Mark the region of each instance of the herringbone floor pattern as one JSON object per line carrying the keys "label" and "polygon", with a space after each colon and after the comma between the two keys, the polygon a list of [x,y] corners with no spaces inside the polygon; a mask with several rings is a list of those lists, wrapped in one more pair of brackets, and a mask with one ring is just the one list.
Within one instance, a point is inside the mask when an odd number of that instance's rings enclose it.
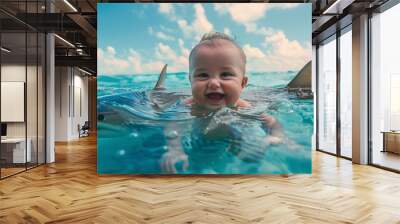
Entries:
{"label": "herringbone floor pattern", "polygon": [[96,138],[90,137],[67,144],[56,144],[56,163],[40,167],[4,180],[0,181],[0,223],[374,223],[400,223],[400,175],[368,166],[351,165],[351,162],[318,152],[313,153],[313,175],[275,176],[268,175],[256,176],[233,175],[229,176],[112,176],[97,176],[96,171]]}

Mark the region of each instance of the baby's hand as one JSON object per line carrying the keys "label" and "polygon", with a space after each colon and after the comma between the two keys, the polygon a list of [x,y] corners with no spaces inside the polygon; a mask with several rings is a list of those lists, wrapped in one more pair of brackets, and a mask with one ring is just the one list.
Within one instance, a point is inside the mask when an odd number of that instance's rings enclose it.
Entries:
{"label": "baby's hand", "polygon": [[267,144],[276,145],[281,144],[283,143],[283,139],[280,137],[273,136],[269,135],[270,136],[265,137],[265,139],[264,139]]}
{"label": "baby's hand", "polygon": [[170,173],[177,173],[176,165],[180,162],[184,163],[183,164],[182,166],[182,170],[183,172],[187,171],[187,169],[189,165],[188,157],[183,151],[179,150],[173,150],[165,153],[164,154],[162,157],[161,162],[161,167],[163,172]]}
{"label": "baby's hand", "polygon": [[268,136],[264,139],[266,143],[270,145],[274,145],[285,144],[286,148],[292,150],[296,150],[301,149],[301,146],[296,143],[293,141],[287,138],[284,139],[279,137],[272,136]]}
{"label": "baby's hand", "polygon": [[269,135],[265,138],[265,142],[266,142],[273,145],[281,144],[284,142],[285,136],[283,132],[283,128],[282,127],[276,118],[270,115],[264,114],[260,116],[262,117],[261,118],[264,122],[266,126],[270,129],[269,131]]}
{"label": "baby's hand", "polygon": [[260,115],[261,120],[263,120],[267,126],[267,127],[272,128],[276,128],[277,125],[279,125],[279,123],[276,118],[270,115],[266,114],[261,114],[263,115]]}

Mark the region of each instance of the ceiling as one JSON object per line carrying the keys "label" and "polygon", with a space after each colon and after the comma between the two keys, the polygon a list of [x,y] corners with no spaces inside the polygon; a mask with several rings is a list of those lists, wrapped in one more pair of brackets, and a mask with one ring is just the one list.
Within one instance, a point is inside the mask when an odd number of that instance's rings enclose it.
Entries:
{"label": "ceiling", "polygon": [[[25,54],[25,29],[29,32],[55,32],[59,37],[55,38],[56,65],[65,66],[78,66],[94,73],[96,73],[97,38],[96,34],[97,26],[96,2],[100,2],[104,3],[133,2],[175,2],[177,1],[123,0],[22,0],[0,0],[0,18],[2,34],[2,44],[9,43],[8,48],[14,48],[16,56],[18,53]],[[264,1],[260,0],[246,1],[231,0],[228,2],[258,2],[281,3],[312,3],[312,30],[313,44],[317,44],[324,39],[335,33],[338,28],[342,28],[351,23],[353,17],[370,10],[377,8],[388,0],[308,0],[301,1],[297,0],[274,0]],[[31,43],[32,34],[28,39],[28,45],[27,52],[34,52],[35,42]],[[200,0],[199,2],[216,2],[218,1]],[[185,0],[181,2],[192,2],[192,0]]]}
{"label": "ceiling", "polygon": [[62,0],[0,0],[0,21],[2,46],[13,50],[1,59],[15,63],[21,60],[28,59],[36,57],[36,51],[44,49],[44,44],[39,41],[44,40],[44,36],[36,36],[41,33],[46,32],[52,32],[56,34],[55,41],[55,60],[56,66],[78,66],[92,74],[96,74],[96,57],[97,39],[96,35],[97,23],[96,8],[97,0],[70,0],[66,1]]}

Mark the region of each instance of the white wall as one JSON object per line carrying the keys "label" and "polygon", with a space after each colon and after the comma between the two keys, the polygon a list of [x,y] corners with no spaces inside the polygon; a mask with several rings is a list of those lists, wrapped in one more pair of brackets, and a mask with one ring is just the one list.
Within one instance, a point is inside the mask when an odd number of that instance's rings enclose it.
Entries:
{"label": "white wall", "polygon": [[74,124],[73,123],[74,131],[75,131],[73,135],[77,138],[79,137],[78,129],[75,127],[77,127],[79,123],[81,127],[85,122],[89,120],[88,113],[89,102],[88,101],[89,97],[88,96],[88,76],[84,76],[84,73],[83,73],[78,70],[74,70],[79,72],[75,72],[75,86],[80,88],[81,90],[81,114],[77,111],[76,110]]}
{"label": "white wall", "polygon": [[[55,141],[67,141],[79,138],[78,128],[78,124],[83,125],[85,121],[88,121],[88,78],[81,72],[75,68],[69,67],[56,67],[56,78],[55,109],[56,130],[55,137]],[[79,105],[81,105],[81,112],[80,114]]]}
{"label": "white wall", "polygon": [[[1,114],[1,122],[24,122],[25,120],[24,116],[25,100],[25,82],[7,82],[1,81],[1,109],[2,107]],[[33,106],[36,108],[36,105]]]}
{"label": "white wall", "polygon": [[[34,131],[29,130],[35,130],[35,136],[36,134],[36,125],[37,115],[32,111],[36,112],[36,107],[42,105],[37,105],[36,92],[36,83],[37,81],[30,78],[32,74],[36,74],[36,66],[28,66],[17,64],[3,64],[1,67],[1,81],[4,82],[10,81],[13,82],[26,82],[25,78],[27,71],[28,75],[28,82],[29,86],[27,88],[27,105],[28,137],[31,137],[28,135]],[[7,122],[7,132],[8,137],[25,137],[25,130],[26,122]],[[10,108],[1,108],[1,110],[6,110]]]}
{"label": "white wall", "polygon": [[[8,64],[10,65],[2,65],[1,68],[1,81],[16,81],[25,82],[25,78],[26,70],[25,63],[24,65],[12,64],[14,65]],[[7,137],[25,137],[25,122],[7,122]],[[1,110],[7,110],[7,108],[1,108]]]}
{"label": "white wall", "polygon": [[78,123],[81,127],[88,119],[88,78],[83,76],[79,71],[75,69],[73,73],[74,73],[73,88],[71,88],[71,92],[73,90],[71,98],[75,102],[71,102],[71,119],[70,121],[71,125],[70,135],[74,138],[79,138],[78,127]]}
{"label": "white wall", "polygon": [[69,98],[68,94],[69,90],[70,78],[68,74],[69,69],[66,67],[56,67],[55,70],[55,141],[68,141],[68,124],[69,110],[68,112],[69,104],[68,102]]}
{"label": "white wall", "polygon": [[[38,157],[40,163],[44,163],[44,152],[45,148],[44,133],[45,135],[44,127],[45,123],[43,109],[44,111],[44,101],[45,97],[44,94],[45,90],[43,89],[44,85],[44,75],[42,72],[42,67],[22,64],[17,64],[2,64],[1,69],[2,82],[24,82],[26,86],[26,98],[22,104],[24,104],[19,110],[20,113],[26,114],[26,121],[25,118],[20,122],[7,122],[7,138],[24,138],[25,134],[29,140],[31,150],[32,160],[35,163]],[[13,113],[13,108],[9,107],[1,107],[2,112]],[[2,98],[8,98],[7,95],[2,95]],[[24,90],[20,90],[20,94],[24,94]]]}
{"label": "white wall", "polygon": [[[19,65],[13,64],[15,65],[2,65],[1,68],[1,80],[4,81],[20,81],[25,82],[25,73],[26,75],[25,68],[25,64],[23,65]],[[28,66],[28,70],[29,68],[31,66]]]}

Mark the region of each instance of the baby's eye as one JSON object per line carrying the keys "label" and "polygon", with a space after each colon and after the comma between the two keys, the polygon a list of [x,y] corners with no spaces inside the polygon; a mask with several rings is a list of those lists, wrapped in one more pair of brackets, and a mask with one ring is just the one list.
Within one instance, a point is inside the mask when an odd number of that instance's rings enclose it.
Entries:
{"label": "baby's eye", "polygon": [[207,78],[208,78],[209,75],[206,73],[198,73],[200,74],[196,74],[195,77],[198,78],[202,79]]}
{"label": "baby's eye", "polygon": [[223,72],[221,75],[221,77],[225,78],[223,77],[229,77],[234,76],[234,74],[229,72]]}

